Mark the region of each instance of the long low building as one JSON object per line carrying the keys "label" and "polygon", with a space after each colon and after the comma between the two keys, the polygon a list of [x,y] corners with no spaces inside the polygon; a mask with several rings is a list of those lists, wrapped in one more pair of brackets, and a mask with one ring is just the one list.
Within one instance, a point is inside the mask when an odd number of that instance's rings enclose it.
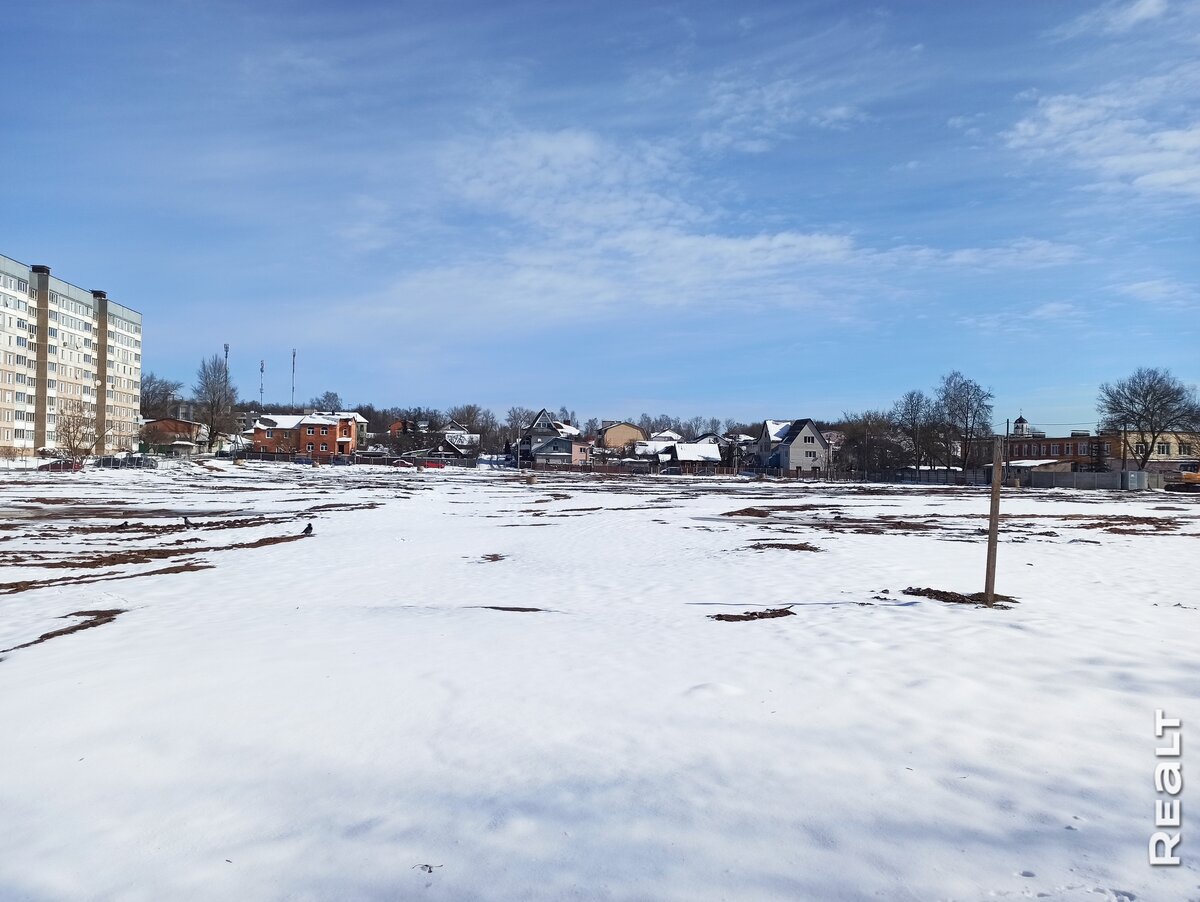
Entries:
{"label": "long low building", "polygon": [[27,265],[0,254],[0,451],[27,455],[72,444],[98,454],[135,448],[138,440],[142,357],[142,315],[108,298],[106,291],[84,289],[51,275],[48,265]]}

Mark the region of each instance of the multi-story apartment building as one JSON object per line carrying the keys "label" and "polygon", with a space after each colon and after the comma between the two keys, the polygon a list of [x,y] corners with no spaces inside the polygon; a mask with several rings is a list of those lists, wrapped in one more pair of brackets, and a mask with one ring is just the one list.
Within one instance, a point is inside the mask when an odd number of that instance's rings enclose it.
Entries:
{"label": "multi-story apartment building", "polygon": [[141,372],[141,314],[109,299],[104,291],[85,290],[52,276],[48,266],[29,266],[0,255],[0,448],[14,448],[25,455],[57,446],[56,424],[60,411],[81,411],[94,420],[96,454],[135,448],[137,443]]}
{"label": "multi-story apartment building", "polygon": [[1130,431],[1101,433],[1094,436],[1085,431],[1072,431],[1068,436],[1055,436],[1036,429],[1022,416],[1015,421],[1013,432],[1007,438],[1006,461],[1053,460],[1070,463],[1073,470],[1110,469],[1139,469],[1145,456],[1147,469],[1171,472],[1200,468],[1200,434],[1168,432],[1158,436],[1152,447],[1148,436]]}

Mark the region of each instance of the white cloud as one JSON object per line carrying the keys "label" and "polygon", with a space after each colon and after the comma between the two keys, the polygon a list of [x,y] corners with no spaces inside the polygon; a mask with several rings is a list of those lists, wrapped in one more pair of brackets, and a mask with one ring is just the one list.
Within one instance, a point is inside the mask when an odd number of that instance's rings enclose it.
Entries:
{"label": "white cloud", "polygon": [[1123,34],[1142,24],[1162,17],[1168,10],[1168,0],[1111,0],[1078,17],[1057,30],[1056,35],[1068,38],[1090,33],[1115,34]]}
{"label": "white cloud", "polygon": [[1061,94],[1038,99],[1036,109],[1003,135],[1008,145],[1033,160],[1059,159],[1093,176],[1097,188],[1155,195],[1190,202],[1200,200],[1200,122],[1186,100],[1200,92],[1200,64],[1190,63],[1176,67],[1166,75],[1116,82],[1091,95]]}
{"label": "white cloud", "polygon": [[1160,278],[1122,284],[1116,286],[1116,290],[1126,296],[1141,302],[1158,306],[1179,308],[1196,306],[1200,301],[1200,291],[1196,286],[1166,278]]}
{"label": "white cloud", "polygon": [[1083,313],[1077,305],[1066,302],[1047,302],[1036,307],[1027,312],[1026,317],[1031,320],[1042,321],[1057,321],[1077,319]]}
{"label": "white cloud", "polygon": [[954,249],[941,249],[922,246],[903,246],[877,252],[874,256],[890,265],[908,268],[946,267],[980,271],[991,271],[1005,269],[1024,270],[1050,268],[1080,262],[1084,257],[1082,251],[1073,245],[1039,239],[1021,238],[1002,244]]}

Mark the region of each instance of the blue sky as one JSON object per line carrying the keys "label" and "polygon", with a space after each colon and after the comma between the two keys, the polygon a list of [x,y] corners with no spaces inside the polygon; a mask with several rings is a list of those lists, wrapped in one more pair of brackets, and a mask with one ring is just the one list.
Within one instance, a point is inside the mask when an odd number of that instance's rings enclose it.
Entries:
{"label": "blue sky", "polygon": [[198,361],[229,343],[233,375],[244,396],[257,396],[259,360],[266,360],[266,398],[288,400],[291,348],[298,348],[297,399],[334,389],[349,403],[568,407],[585,416],[837,417],[842,411],[882,406],[956,368],[995,391],[998,423],[1023,411],[1036,425],[1094,423],[1096,386],[1145,366],[1168,367],[1190,384],[1200,381],[1200,9],[1196,0],[970,3],[347,2],[43,2],[7,5],[0,83],[4,114],[0,251],[143,311],[146,369],[192,384]]}

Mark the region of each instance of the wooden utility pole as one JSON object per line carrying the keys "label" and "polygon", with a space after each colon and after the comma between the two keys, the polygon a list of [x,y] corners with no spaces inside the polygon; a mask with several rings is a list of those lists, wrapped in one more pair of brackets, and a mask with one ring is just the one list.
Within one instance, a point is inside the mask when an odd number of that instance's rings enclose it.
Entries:
{"label": "wooden utility pole", "polygon": [[988,606],[994,605],[995,585],[995,576],[997,553],[1001,487],[1002,479],[1002,446],[1000,437],[995,437],[993,443],[993,466],[986,569],[985,586],[985,601]]}

